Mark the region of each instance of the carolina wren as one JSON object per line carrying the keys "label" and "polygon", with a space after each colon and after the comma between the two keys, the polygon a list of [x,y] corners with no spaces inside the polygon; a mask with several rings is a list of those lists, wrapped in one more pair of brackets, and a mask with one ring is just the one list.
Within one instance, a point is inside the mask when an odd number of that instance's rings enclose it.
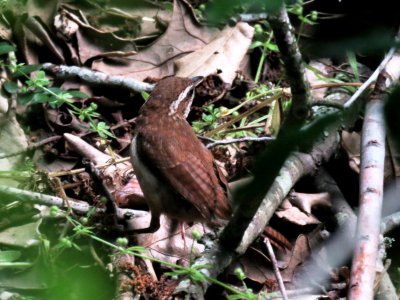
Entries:
{"label": "carolina wren", "polygon": [[[151,218],[150,227],[134,231],[138,233],[154,232],[160,228],[160,214],[164,214],[175,220],[189,222],[198,221],[210,224],[222,224],[222,221],[230,218],[232,210],[228,196],[228,183],[215,162],[212,154],[199,140],[186,120],[194,97],[195,87],[202,81],[202,77],[191,78],[167,77],[158,82],[150,97],[142,107],[136,121],[135,136],[131,145],[131,155],[132,163],[145,198],[151,212]],[[270,227],[266,227],[264,233],[290,250],[291,245],[281,234]]]}
{"label": "carolina wren", "polygon": [[131,153],[132,163],[152,215],[150,226],[136,231],[137,232],[155,232],[160,226],[159,218],[162,213],[173,219],[187,222],[198,221],[211,224],[230,217],[231,209],[227,194],[228,190],[226,180],[216,165],[212,154],[199,140],[186,120],[193,100],[196,85],[202,81],[202,77],[196,77],[192,79],[176,77],[168,77],[159,81],[148,100],[142,107],[136,122],[135,135],[131,147]]}

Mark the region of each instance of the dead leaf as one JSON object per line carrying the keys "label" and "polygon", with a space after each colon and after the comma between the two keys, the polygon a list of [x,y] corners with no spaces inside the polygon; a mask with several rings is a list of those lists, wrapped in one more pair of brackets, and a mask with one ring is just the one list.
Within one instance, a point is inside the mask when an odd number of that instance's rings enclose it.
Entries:
{"label": "dead leaf", "polygon": [[[88,64],[91,60],[104,57],[120,57],[129,56],[136,53],[135,44],[129,39],[122,39],[117,37],[111,32],[105,32],[95,28],[81,20],[78,16],[64,9],[55,20],[60,33],[64,34],[66,40],[71,37],[72,34],[75,33],[77,46],[78,47],[77,52],[82,64]],[[65,20],[66,17],[69,20]]]}
{"label": "dead leaf", "polygon": [[[28,16],[23,22],[24,26],[25,36],[23,36],[35,44],[37,44],[45,49],[45,51],[49,51],[61,64],[65,64],[64,54],[55,36],[51,32],[47,24],[46,24],[38,17],[34,17]],[[31,51],[38,51],[35,49],[31,49]]]}
{"label": "dead leaf", "polygon": [[[9,107],[8,99],[5,97],[3,97],[3,93],[1,90],[0,95],[0,128],[1,126],[0,135],[0,155],[16,153],[27,149],[28,145],[26,137],[22,129],[15,116],[15,115],[8,113]],[[20,163],[21,161],[21,155],[17,156],[0,159],[0,170],[5,171],[15,171]],[[5,178],[0,179],[2,185],[17,186],[18,182],[14,180]],[[2,83],[0,80],[0,90]]]}
{"label": "dead leaf", "polygon": [[303,263],[311,254],[311,249],[309,245],[308,238],[304,235],[299,235],[296,241],[292,251],[292,254],[288,263],[286,267],[281,272],[282,277],[285,282],[292,282],[293,277],[297,267]]}
{"label": "dead leaf", "polygon": [[38,219],[37,221],[30,223],[18,226],[11,227],[1,231],[0,234],[0,244],[7,245],[15,247],[19,247],[26,248],[38,245],[40,243],[39,232],[39,227],[43,219]]}
{"label": "dead leaf", "polygon": [[290,202],[308,215],[312,214],[311,213],[312,208],[317,205],[326,207],[330,207],[333,205],[331,205],[329,193],[316,193],[310,194],[306,193],[290,192],[289,196],[289,200]]}
{"label": "dead leaf", "polygon": [[[204,251],[204,246],[193,240],[192,233],[193,230],[203,233],[210,231],[206,226],[199,223],[189,226],[183,223],[185,239],[182,238],[181,226],[175,223],[175,224],[167,217],[165,215],[161,215],[160,220],[160,229],[153,233],[145,233],[137,235],[137,244],[147,248],[149,255],[161,260],[173,263],[178,263],[188,265],[189,261],[197,256]],[[149,227],[151,215],[152,214],[148,213],[140,217],[128,221],[128,226],[129,230]]]}
{"label": "dead leaf", "polygon": [[37,149],[35,152],[33,158],[32,156],[32,161],[34,162],[38,169],[44,172],[54,172],[65,171],[70,170],[74,168],[78,161],[77,159],[64,159],[61,157],[52,156],[50,159],[49,156],[44,153],[42,149]]}
{"label": "dead leaf", "polygon": [[210,43],[198,50],[175,61],[177,71],[176,75],[182,77],[205,76],[212,74],[219,74],[219,75],[225,83],[231,84],[235,78],[241,62],[245,56],[254,34],[254,28],[247,24],[248,23],[238,22],[235,27],[227,27],[214,38]]}
{"label": "dead leaf", "polygon": [[201,48],[205,46],[212,38],[218,30],[207,27],[201,27],[196,21],[189,6],[184,1],[176,0],[174,3],[174,7],[172,19],[166,31],[154,44],[130,58],[123,58],[111,60],[99,59],[94,61],[92,67],[94,69],[112,75],[121,75],[134,78],[138,80],[142,80],[148,77],[157,78],[161,78],[175,73],[173,61],[186,54]]}
{"label": "dead leaf", "polygon": [[275,214],[278,218],[281,218],[295,224],[302,226],[309,225],[313,225],[320,224],[320,221],[317,219],[312,215],[308,215],[296,207],[291,205],[287,199],[283,202],[285,203],[284,208],[283,210],[276,211]]}
{"label": "dead leaf", "polygon": [[268,280],[269,281],[276,282],[275,274],[272,269],[271,263],[267,257],[259,252],[251,248],[250,247],[245,254],[238,259],[242,269],[248,278],[254,281],[262,284]]}
{"label": "dead leaf", "polygon": [[57,10],[58,9],[59,1],[46,1],[28,0],[26,3],[26,10],[29,14],[30,16],[37,17],[44,22],[47,26],[51,26],[53,20]]}
{"label": "dead leaf", "polygon": [[342,131],[341,135],[342,137],[341,141],[343,149],[345,150],[348,156],[349,160],[349,164],[350,168],[358,174],[360,173],[360,154],[361,138],[359,133],[354,132]]}

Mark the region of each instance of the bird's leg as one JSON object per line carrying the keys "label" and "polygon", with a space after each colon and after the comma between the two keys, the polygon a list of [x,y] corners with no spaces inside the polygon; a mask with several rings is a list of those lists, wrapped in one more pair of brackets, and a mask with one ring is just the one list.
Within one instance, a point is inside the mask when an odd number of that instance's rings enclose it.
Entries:
{"label": "bird's leg", "polygon": [[186,239],[185,232],[185,223],[183,222],[179,222],[181,234],[182,240],[183,238],[184,248],[185,253],[187,249]]}

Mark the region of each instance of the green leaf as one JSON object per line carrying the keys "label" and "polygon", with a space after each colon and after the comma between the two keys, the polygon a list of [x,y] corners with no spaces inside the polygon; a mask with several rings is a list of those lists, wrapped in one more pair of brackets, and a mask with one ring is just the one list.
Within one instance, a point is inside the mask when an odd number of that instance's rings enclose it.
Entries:
{"label": "green leaf", "polygon": [[0,45],[0,55],[2,55],[16,50],[16,48],[11,45],[10,44],[5,42],[1,42]]}
{"label": "green leaf", "polygon": [[59,94],[58,95],[59,100],[60,100],[64,102],[70,102],[68,101],[74,97],[68,92],[70,91],[64,91]]}
{"label": "green leaf", "polygon": [[259,47],[263,47],[265,45],[260,41],[256,41],[252,43],[249,48],[252,49]]}
{"label": "green leaf", "polygon": [[112,138],[116,138],[115,137],[109,130],[109,126],[107,126],[105,122],[100,122],[92,128],[98,133],[101,138],[106,138],[107,136]]}
{"label": "green leaf", "polygon": [[146,101],[147,101],[150,96],[150,94],[148,92],[144,91],[143,91],[142,90],[141,95],[145,102]]}
{"label": "green leaf", "polygon": [[32,99],[32,103],[46,103],[50,102],[50,96],[47,94],[39,92],[35,92],[33,97]]}
{"label": "green leaf", "polygon": [[35,94],[31,92],[28,92],[24,93],[19,93],[17,97],[17,102],[22,105],[26,105],[30,103],[32,100]]}
{"label": "green leaf", "polygon": [[354,52],[349,51],[348,53],[347,51],[347,57],[353,73],[355,77],[356,81],[360,81],[358,69],[358,65],[356,57],[354,53]]}
{"label": "green leaf", "polygon": [[279,49],[277,45],[272,43],[267,43],[263,46],[266,48],[271,51],[275,52],[279,52]]}
{"label": "green leaf", "polygon": [[21,255],[21,251],[13,250],[10,250],[6,251],[0,251],[0,262],[11,262],[17,260]]}
{"label": "green leaf", "polygon": [[12,269],[20,268],[24,268],[24,269],[32,266],[33,264],[29,262],[0,262],[0,268],[14,268]]}
{"label": "green leaf", "polygon": [[278,134],[281,124],[281,115],[282,115],[280,102],[279,101],[281,100],[275,100],[274,103],[271,119],[271,130],[274,136],[275,136]]}
{"label": "green leaf", "polygon": [[88,95],[78,90],[68,90],[68,92],[72,97],[77,98],[82,98],[80,99],[88,98]]}
{"label": "green leaf", "polygon": [[47,89],[50,90],[52,93],[57,94],[57,95],[62,93],[65,92],[63,89],[56,87],[51,87]]}
{"label": "green leaf", "polygon": [[17,69],[13,75],[13,78],[19,78],[17,77],[25,76],[35,71],[37,71],[41,69],[43,67],[39,64],[34,64],[30,65],[19,65],[17,68]]}
{"label": "green leaf", "polygon": [[16,93],[18,90],[18,84],[16,82],[12,81],[5,81],[3,85],[4,89],[9,93],[12,94]]}
{"label": "green leaf", "polygon": [[49,95],[47,102],[52,108],[57,108],[59,107],[64,103],[62,99],[58,98],[57,96]]}

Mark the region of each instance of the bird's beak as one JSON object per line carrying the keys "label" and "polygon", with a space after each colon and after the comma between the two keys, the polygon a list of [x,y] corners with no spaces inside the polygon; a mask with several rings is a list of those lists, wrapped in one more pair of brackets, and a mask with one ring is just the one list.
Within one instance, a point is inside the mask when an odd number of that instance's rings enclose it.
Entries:
{"label": "bird's beak", "polygon": [[196,77],[192,77],[191,79],[194,85],[196,86],[200,84],[204,79],[204,77],[202,76],[194,76]]}

